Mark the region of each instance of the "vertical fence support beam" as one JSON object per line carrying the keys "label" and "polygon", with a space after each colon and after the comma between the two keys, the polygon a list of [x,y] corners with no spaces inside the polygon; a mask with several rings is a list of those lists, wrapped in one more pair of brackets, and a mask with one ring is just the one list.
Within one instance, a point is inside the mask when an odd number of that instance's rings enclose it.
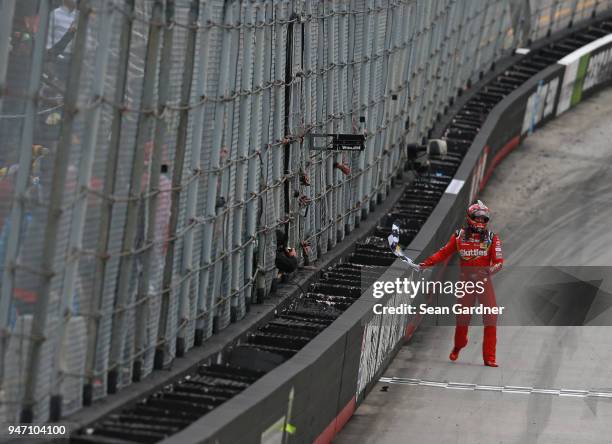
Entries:
{"label": "vertical fence support beam", "polygon": [[[220,307],[219,328],[224,328],[229,324],[238,320],[235,308],[232,304],[231,285],[233,273],[240,273],[231,267],[231,251],[233,243],[233,229],[232,224],[235,213],[233,206],[233,198],[235,191],[235,172],[237,163],[234,159],[235,154],[234,145],[238,138],[234,139],[234,125],[236,110],[236,95],[238,91],[237,78],[239,74],[238,67],[240,51],[241,30],[237,26],[231,31],[231,43],[229,73],[229,99],[225,123],[225,132],[224,147],[227,151],[227,164],[222,166],[221,190],[225,195],[225,204],[222,212],[223,216],[221,220],[222,240],[223,247],[221,254],[223,258],[216,262],[214,275],[215,279],[214,294],[221,294]],[[234,13],[236,18],[234,23],[241,24],[241,18],[240,3],[235,3],[232,7],[236,9]]]}
{"label": "vertical fence support beam", "polygon": [[404,95],[405,89],[404,78],[403,76],[407,63],[406,59],[405,42],[404,36],[406,32],[408,17],[406,13],[407,7],[405,3],[398,6],[396,25],[394,32],[395,36],[392,49],[393,55],[392,68],[394,72],[391,92],[395,95],[395,99],[392,95],[390,130],[389,134],[390,142],[390,163],[396,175],[401,174],[400,158],[401,154],[400,149],[401,145],[399,128],[404,110],[400,107],[401,101],[400,97]]}
{"label": "vertical fence support beam", "polygon": [[246,297],[247,301],[254,302],[260,302],[264,294],[256,295],[256,277],[259,271],[253,269],[255,259],[255,244],[258,244],[258,248],[263,248],[262,243],[257,242],[257,224],[256,217],[259,197],[258,196],[259,182],[258,167],[260,148],[262,143],[261,134],[257,129],[260,121],[263,93],[261,89],[263,82],[263,71],[259,63],[264,57],[264,30],[262,25],[265,20],[265,13],[264,6],[255,3],[255,51],[254,60],[258,62],[254,64],[254,69],[252,85],[257,91],[251,105],[250,126],[250,146],[248,162],[246,218],[246,231],[247,243],[245,253],[245,280],[248,279],[250,293]]}
{"label": "vertical fence support beam", "polygon": [[[370,15],[368,12],[363,18],[362,45],[362,52],[360,55],[360,76],[358,114],[359,130],[367,132],[368,124],[367,126],[369,95],[369,78],[369,70],[367,69],[368,51],[368,45],[370,36],[371,22]],[[358,179],[357,206],[361,211],[355,221],[359,221],[367,216],[369,207],[366,203],[367,187],[366,178],[367,174],[366,169],[366,163],[368,151],[359,153],[359,175]],[[366,141],[366,148],[371,144]]]}
{"label": "vertical fence support beam", "polygon": [[413,3],[410,9],[410,24],[411,26],[409,44],[410,49],[408,57],[407,89],[405,106],[407,114],[405,125],[406,136],[413,141],[417,139],[416,107],[414,105],[416,98],[415,94],[417,89],[416,75],[417,75],[419,55],[419,37],[420,35],[418,10],[419,12],[419,5]]}
{"label": "vertical fence support beam", "polygon": [[402,84],[401,99],[399,102],[399,106],[401,113],[401,119],[398,123],[398,129],[400,140],[400,159],[405,160],[405,152],[403,148],[410,131],[409,122],[410,90],[410,75],[412,66],[413,44],[413,40],[415,32],[413,8],[411,3],[404,7],[404,18],[403,23],[408,25],[403,27],[403,38],[402,61],[401,65],[402,71]]}
{"label": "vertical fence support beam", "polygon": [[12,29],[12,25],[15,6],[15,0],[4,0],[3,4],[0,8],[0,112],[2,109],[3,98],[6,92],[6,77],[8,65],[10,45]]}
{"label": "vertical fence support beam", "polygon": [[462,90],[467,87],[470,70],[472,67],[472,61],[470,58],[468,51],[472,43],[471,40],[473,30],[472,30],[475,17],[476,2],[472,0],[464,10],[464,13],[461,20],[461,28],[463,32],[461,57],[461,66],[459,78],[460,83],[457,87]]}
{"label": "vertical fence support beam", "polygon": [[[96,253],[95,270],[90,308],[91,315],[88,319],[87,328],[87,344],[85,366],[85,374],[86,378],[83,390],[83,402],[86,407],[93,402],[93,384],[100,324],[100,310],[103,298],[106,267],[108,259],[108,253],[113,205],[113,200],[105,199],[101,206],[99,231]],[[132,30],[132,16],[134,12],[135,0],[126,0],[119,39],[118,67],[114,98],[114,103],[123,104],[127,82]],[[103,195],[110,196],[115,192],[116,174],[118,163],[123,115],[123,108],[119,106],[112,108],[112,121],[110,133],[110,139],[105,168]]]}
{"label": "vertical fence support beam", "polygon": [[[200,299],[204,306],[199,310],[206,315],[207,322],[214,322],[214,317],[216,313],[216,294],[208,291],[210,275],[210,269],[212,265],[212,250],[213,236],[216,217],[216,206],[220,161],[220,153],[222,148],[223,134],[223,127],[222,123],[225,117],[227,104],[226,100],[229,95],[229,80],[230,48],[232,40],[229,32],[223,32],[219,79],[220,101],[215,104],[215,122],[211,152],[210,170],[208,174],[207,190],[202,257],[202,272],[200,276],[200,290],[203,294]],[[233,7],[225,4],[224,24],[233,25]]]}
{"label": "vertical fence support beam", "polygon": [[[342,129],[338,132],[347,133],[352,133],[350,126],[350,113],[347,112],[348,84],[346,76],[347,71],[346,44],[344,36],[346,25],[346,16],[344,13],[344,7],[341,3],[336,9],[338,16],[337,20],[338,36],[338,50],[337,59],[339,64],[336,82],[338,90],[338,114],[345,116],[341,117],[337,125]],[[348,203],[345,199],[345,191],[348,185],[350,176],[344,177],[340,171],[336,171],[339,182],[339,187],[337,190],[337,214],[335,222],[336,238],[337,242],[341,242],[344,238],[345,230],[345,224],[347,219]],[[343,162],[343,155],[340,153],[337,160],[339,162]],[[349,120],[349,124],[347,126],[347,119]]]}
{"label": "vertical fence support beam", "polygon": [[286,76],[290,84],[288,89],[290,96],[286,99],[289,103],[287,107],[289,111],[286,115],[286,133],[292,133],[295,139],[290,146],[288,159],[293,170],[288,195],[288,206],[291,219],[289,234],[290,246],[298,248],[298,263],[302,266],[305,256],[305,251],[299,252],[300,242],[305,239],[303,228],[303,222],[300,212],[299,201],[295,199],[296,193],[300,193],[302,189],[299,174],[302,169],[304,156],[303,145],[304,100],[303,89],[304,80],[303,75],[303,26],[302,21],[304,9],[304,1],[300,2],[288,2],[293,20],[291,27],[292,42],[291,47],[291,62],[286,69]]}
{"label": "vertical fence support beam", "polygon": [[79,254],[82,247],[83,234],[89,193],[88,189],[91,177],[100,120],[101,109],[103,105],[101,100],[104,94],[105,78],[112,34],[112,25],[113,9],[107,5],[98,13],[100,24],[92,83],[91,102],[97,104],[87,111],[85,126],[85,132],[78,173],[78,184],[77,191],[81,193],[77,198],[72,214],[69,244],[69,257],[73,257],[67,263],[63,279],[62,293],[60,299],[58,327],[55,336],[58,342],[54,358],[51,386],[52,392],[50,414],[50,421],[58,421],[62,415],[62,388],[63,378],[61,366],[61,360],[64,355],[66,327],[72,315],[71,308],[73,304],[75,280],[79,265]]}
{"label": "vertical fence support beam", "polygon": [[367,204],[365,205],[366,211],[366,215],[375,208],[375,189],[373,169],[374,169],[374,157],[376,149],[377,129],[377,116],[375,111],[376,105],[376,84],[377,80],[376,71],[376,66],[378,62],[378,54],[377,50],[378,36],[378,16],[379,0],[371,0],[371,5],[370,20],[372,20],[371,16],[376,12],[376,16],[371,27],[371,36],[373,37],[372,48],[369,64],[370,73],[369,74],[369,99],[367,107],[368,132],[366,144],[367,156],[366,190],[367,193],[364,200]]}
{"label": "vertical fence support beam", "polygon": [[458,43],[458,31],[457,16],[460,9],[458,6],[459,4],[459,0],[453,0],[449,16],[450,25],[448,26],[449,30],[447,35],[448,41],[448,46],[445,46],[447,59],[445,65],[445,73],[443,79],[445,83],[445,92],[444,97],[448,104],[451,100],[455,92],[453,83],[451,80],[455,71],[456,65],[456,58]]}
{"label": "vertical fence support beam", "polygon": [[291,139],[293,121],[291,114],[294,105],[298,105],[299,101],[294,99],[294,91],[298,85],[297,81],[293,85],[293,71],[295,44],[294,28],[296,15],[292,7],[292,2],[284,1],[281,7],[287,8],[286,17],[287,21],[286,30],[286,37],[283,80],[284,102],[283,125],[283,136],[286,141],[283,147],[283,172],[285,181],[283,185],[284,196],[283,199],[284,213],[287,221],[285,228],[286,237],[288,246],[295,247],[295,227],[299,222],[299,218],[294,218],[294,204],[296,200],[292,198],[291,192],[296,188],[292,185],[296,180],[295,174],[293,174],[292,167],[293,156],[297,157],[297,153],[293,146],[299,148],[299,144],[295,141]]}
{"label": "vertical fence support beam", "polygon": [[494,43],[494,38],[491,36],[495,35],[494,28],[494,24],[496,20],[496,14],[497,4],[496,2],[492,2],[487,11],[487,19],[485,25],[484,35],[485,39],[485,46],[483,51],[482,60],[480,64],[480,71],[483,77],[486,72],[490,70],[493,55],[492,50]]}
{"label": "vertical fence support beam", "polygon": [[422,62],[423,68],[421,80],[421,88],[423,91],[420,109],[421,113],[421,137],[427,138],[431,125],[432,104],[431,101],[431,91],[434,87],[430,87],[430,74],[429,70],[432,64],[433,47],[434,43],[433,32],[433,9],[438,0],[431,0],[426,7],[426,21],[425,40],[424,47],[425,51],[423,51],[424,56]]}
{"label": "vertical fence support beam", "polygon": [[[175,6],[174,1],[170,0],[166,5],[166,15],[159,72],[157,106],[155,107],[157,117],[154,123],[153,145],[148,167],[149,173],[146,195],[143,199],[145,224],[144,242],[142,255],[140,261],[142,267],[141,276],[137,284],[136,297],[134,303],[135,309],[134,360],[132,364],[132,381],[139,382],[142,376],[144,360],[146,337],[146,325],[149,320],[150,298],[156,296],[151,294],[149,284],[151,279],[152,265],[155,258],[157,218],[157,210],[159,202],[161,167],[161,162],[163,155],[163,145],[167,135],[167,123],[163,117],[167,111],[169,99],[170,72],[171,68],[174,37],[174,21]],[[160,298],[162,309],[167,296],[162,287]],[[175,232],[168,229],[169,236]],[[145,199],[150,199],[147,205]],[[188,64],[190,59],[186,59]]]}
{"label": "vertical fence support beam", "polygon": [[475,64],[473,68],[476,69],[476,73],[479,74],[482,69],[481,54],[482,56],[482,42],[485,31],[486,20],[488,15],[490,1],[486,1],[484,7],[480,9],[481,21],[479,27],[478,38],[476,47],[475,60]]}
{"label": "vertical fence support beam", "polygon": [[[323,207],[325,199],[325,194],[324,164],[325,152],[316,150],[311,158],[314,165],[314,172],[315,178],[314,182],[315,190],[313,202],[315,211],[315,240],[318,259],[327,250],[326,245],[323,249]],[[316,102],[315,125],[314,130],[318,131],[324,116],[323,104],[324,100],[323,81],[325,69],[325,55],[324,51],[325,47],[322,43],[325,39],[323,26],[324,22],[323,13],[317,15],[320,8],[323,12],[323,4],[317,4],[314,13],[311,9],[314,18],[318,20],[317,27],[317,60],[314,78],[316,90]]]}
{"label": "vertical fence support beam", "polygon": [[446,0],[441,3],[439,14],[442,18],[438,32],[438,42],[436,46],[436,50],[438,54],[436,72],[436,83],[434,115],[436,121],[441,117],[444,112],[444,106],[447,100],[445,89],[447,83],[445,79],[445,71],[448,65],[448,61],[446,56],[447,46],[450,42],[450,34],[451,30],[450,15],[452,6],[452,2],[448,3],[450,0]]}
{"label": "vertical fence support beam", "polygon": [[[559,9],[559,1],[561,0],[553,0],[552,7],[551,5],[550,11],[550,15],[549,26],[547,34],[548,37],[555,30],[556,26],[557,13]],[[503,16],[499,15],[497,16],[500,18]]]}
{"label": "vertical fence support beam", "polygon": [[[347,51],[345,61],[347,64],[346,72],[347,78],[347,108],[345,108],[345,130],[351,133],[355,133],[357,127],[354,123],[356,118],[358,122],[358,113],[354,107],[356,99],[355,94],[355,43],[356,19],[355,15],[351,10],[352,0],[345,4],[345,10],[348,18],[344,18],[348,31]],[[349,200],[345,204],[346,209],[349,213],[344,222],[345,235],[349,233],[355,225],[356,217],[355,209],[354,192],[356,185],[355,162],[356,156],[351,154],[351,168],[352,174],[349,182],[347,182]],[[357,156],[362,157],[360,152]]]}
{"label": "vertical fence support beam", "polygon": [[404,149],[410,129],[408,124],[409,120],[410,88],[410,74],[412,59],[413,47],[412,43],[414,34],[414,20],[412,12],[412,3],[404,6],[404,22],[408,25],[403,27],[404,31],[403,40],[402,73],[402,84],[401,99],[399,103],[399,107],[401,111],[401,119],[398,123],[398,130],[400,139],[399,156],[403,163],[407,159],[407,155]]}
{"label": "vertical fence support beam", "polygon": [[492,62],[491,69],[493,69],[496,61],[501,57],[501,53],[499,49],[504,40],[503,37],[505,33],[503,26],[504,21],[503,19],[504,15],[505,5],[503,0],[498,0],[498,12],[495,19],[499,24],[498,28],[496,33],[495,42],[491,52],[491,56]]}
{"label": "vertical fence support beam", "polygon": [[449,57],[449,49],[453,42],[452,36],[453,28],[453,23],[452,19],[455,5],[457,0],[449,0],[444,7],[444,15],[443,34],[441,34],[442,41],[439,48],[440,54],[440,63],[439,76],[440,88],[438,95],[439,115],[443,114],[447,111],[445,107],[448,102],[449,71],[452,64],[452,62]]}
{"label": "vertical fence support beam", "polygon": [[[303,9],[302,24],[302,60],[303,76],[302,85],[303,97],[301,98],[304,112],[303,119],[303,135],[307,136],[311,130],[312,120],[312,96],[314,92],[312,85],[313,72],[312,67],[312,49],[311,2],[304,2]],[[310,141],[309,137],[304,137],[302,145],[303,155],[306,159],[304,173],[309,177],[311,186],[305,187],[305,195],[312,200],[314,196],[313,190],[313,176],[311,172]],[[311,224],[310,208],[308,213],[305,213],[303,239],[310,239],[313,233],[313,228]],[[309,265],[309,262],[312,258],[305,256],[305,265]],[[297,210],[300,211],[299,205]]]}
{"label": "vertical fence support beam", "polygon": [[389,63],[391,71],[391,80],[389,90],[391,97],[389,117],[387,127],[387,140],[388,150],[386,168],[386,173],[383,177],[387,180],[387,188],[390,189],[392,177],[388,177],[397,170],[399,155],[397,133],[398,118],[401,114],[401,109],[399,109],[399,94],[401,94],[403,88],[401,75],[404,67],[404,53],[402,37],[400,29],[405,29],[406,18],[404,15],[405,4],[398,4],[394,12],[395,16],[394,25],[392,29],[393,35],[391,39],[391,51]]}
{"label": "vertical fence support beam", "polygon": [[597,13],[597,9],[599,6],[601,2],[601,0],[596,0],[592,11],[591,16],[592,18],[596,17]]}
{"label": "vertical fence support beam", "polygon": [[[303,136],[307,131],[305,123],[305,102],[306,98],[304,93],[305,81],[303,68],[305,55],[304,38],[304,32],[305,2],[286,2],[289,10],[288,16],[291,22],[287,28],[287,36],[288,46],[286,52],[285,79],[285,109],[284,130],[285,134],[293,136],[285,147],[285,154],[284,169],[288,179],[285,185],[285,209],[289,222],[287,230],[288,246],[297,247],[300,240],[306,240],[308,218],[301,214],[301,206],[298,200],[299,195],[309,196],[308,189],[302,188],[300,175],[305,171],[303,157],[308,154],[307,141]],[[298,250],[298,264],[308,263],[309,258],[304,252],[301,256]]]}
{"label": "vertical fence support beam", "polygon": [[389,153],[387,143],[391,144],[388,137],[390,109],[390,92],[393,88],[392,80],[393,70],[391,63],[393,28],[393,22],[394,6],[388,0],[385,21],[385,33],[383,51],[381,62],[383,64],[382,69],[382,75],[381,96],[379,100],[377,116],[378,118],[378,129],[377,140],[379,146],[377,150],[377,178],[376,182],[377,192],[377,199],[380,204],[387,194],[387,166],[389,158]]}
{"label": "vertical fence support beam", "polygon": [[[327,133],[334,133],[336,129],[336,124],[334,115],[335,111],[334,101],[335,91],[334,79],[337,73],[337,66],[335,66],[335,23],[336,17],[335,4],[335,0],[330,0],[330,7],[331,9],[327,15],[326,31],[327,35],[325,48],[327,48],[326,79],[326,117],[325,115]],[[338,180],[337,174],[341,174],[334,169],[333,165],[336,160],[335,152],[325,153],[328,183],[325,192],[327,207],[327,220],[326,235],[329,250],[336,245],[336,233],[335,229],[336,215],[336,184]]]}
{"label": "vertical fence support beam", "polygon": [[[171,0],[166,4],[165,23],[159,72],[157,103],[155,107],[157,117],[154,123],[152,150],[150,154],[148,169],[148,181],[144,190],[140,191],[143,185],[138,186],[139,192],[146,193],[139,205],[144,205],[144,209],[141,213],[144,218],[143,251],[140,260],[142,268],[140,279],[138,279],[136,296],[133,303],[135,307],[134,352],[134,360],[132,364],[132,381],[137,382],[141,380],[143,371],[146,337],[146,325],[149,320],[150,297],[157,296],[150,294],[149,282],[150,284],[152,263],[155,257],[156,242],[157,212],[159,201],[161,169],[161,162],[163,154],[163,146],[167,133],[167,123],[163,117],[166,112],[169,99],[170,69],[172,62],[172,58],[174,35],[174,2]],[[162,307],[166,294],[162,291],[160,298]],[[135,231],[133,241],[128,245],[133,245],[136,235]],[[150,146],[148,141],[144,146]],[[127,251],[126,245],[122,251]],[[130,288],[128,279],[126,285]],[[145,199],[149,199],[148,205]]]}
{"label": "vertical fence support beam", "polygon": [[398,29],[396,45],[399,52],[398,56],[399,60],[395,82],[397,98],[395,105],[395,119],[393,129],[393,140],[395,144],[395,160],[400,175],[402,170],[403,150],[405,135],[404,123],[408,111],[406,108],[406,95],[408,91],[408,77],[410,65],[410,53],[408,37],[412,31],[410,28],[410,7],[407,3],[402,6],[402,15]]}
{"label": "vertical fence support beam", "polygon": [[269,145],[272,98],[272,54],[273,48],[272,23],[274,19],[273,12],[273,5],[269,2],[265,2],[262,6],[264,14],[264,20],[262,24],[264,44],[263,69],[264,74],[262,88],[263,86],[262,125],[262,148],[266,147],[260,152],[261,171],[261,175],[264,180],[260,185],[262,198],[261,207],[259,211],[259,224],[262,218],[264,227],[261,227],[258,239],[258,263],[257,284],[257,298],[259,302],[262,302],[268,290],[267,285],[266,248],[270,242],[270,236],[274,236],[268,232],[268,222],[270,217],[274,219],[274,215],[268,214],[268,200],[271,194],[268,188],[270,184],[269,170],[270,144]]}
{"label": "vertical fence support beam", "polygon": [[49,303],[51,296],[51,286],[56,274],[54,270],[57,242],[57,233],[63,212],[62,205],[69,159],[73,125],[77,111],[77,104],[82,65],[87,35],[87,29],[91,11],[88,0],[83,0],[78,4],[79,16],[72,57],[64,102],[64,113],[60,135],[54,161],[53,174],[50,191],[50,199],[41,257],[41,267],[42,271],[37,292],[38,299],[33,316],[31,337],[26,370],[26,380],[21,415],[21,422],[30,423],[34,418],[34,409],[36,402],[36,391],[42,346],[46,339],[45,335],[47,322]]}
{"label": "vertical fence support beam", "polygon": [[[195,85],[196,97],[199,102],[193,112],[193,122],[192,149],[190,163],[190,177],[187,190],[185,219],[188,224],[194,224],[185,234],[183,245],[183,264],[181,280],[181,293],[189,290],[191,280],[189,276],[199,269],[200,261],[193,257],[194,232],[198,226],[196,222],[197,210],[197,201],[200,178],[202,174],[201,169],[204,121],[205,97],[207,82],[208,61],[210,50],[209,40],[210,34],[210,27],[208,23],[210,15],[208,4],[203,4],[200,22],[203,26],[203,32],[200,38],[199,47],[199,64],[197,70],[198,74]],[[204,331],[199,324],[201,323],[199,307],[201,307],[199,285],[196,285],[196,326],[194,336],[194,346],[201,346],[204,340]],[[195,282],[199,282],[199,272]],[[197,262],[194,268],[194,258]]]}
{"label": "vertical fence support beam", "polygon": [[429,70],[428,78],[430,79],[427,88],[429,92],[429,98],[428,102],[430,107],[430,111],[428,115],[428,119],[431,128],[435,122],[439,108],[438,109],[439,81],[439,69],[441,58],[441,37],[446,29],[445,24],[440,19],[442,7],[441,6],[445,0],[436,0],[434,3],[434,9],[431,26],[432,30]]}
{"label": "vertical fence support beam", "polygon": [[443,0],[431,0],[429,27],[429,48],[427,60],[425,91],[426,89],[426,104],[428,108],[426,115],[426,121],[428,125],[428,132],[427,137],[429,137],[429,132],[433,125],[435,109],[436,82],[435,73],[439,60],[437,52],[438,44],[438,34],[440,30],[440,24],[436,21],[438,17],[438,6]]}
{"label": "vertical fence support beam", "polygon": [[[8,330],[11,304],[13,293],[16,268],[26,200],[25,196],[30,179],[32,156],[32,147],[34,128],[37,117],[36,112],[42,73],[49,19],[49,1],[42,1],[40,5],[39,14],[40,19],[38,31],[35,36],[32,54],[32,63],[28,82],[27,99],[24,122],[21,131],[21,142],[19,148],[19,164],[14,191],[14,200],[9,217],[10,231],[8,236],[0,292],[0,388],[3,387],[5,360],[5,354],[8,344],[9,334]],[[10,7],[5,3],[5,7]]]}
{"label": "vertical fence support beam", "polygon": [[[158,332],[158,340],[162,342],[156,349],[154,364],[157,369],[164,365],[165,358],[164,353],[168,339],[167,330],[169,317],[170,297],[171,299],[175,248],[182,190],[182,182],[185,159],[190,108],[189,103],[192,89],[199,10],[200,6],[198,0],[192,0],[189,8],[187,39],[185,47],[185,61],[181,81],[181,90],[179,118],[172,175],[170,216],[168,232],[169,236],[163,274],[161,305]],[[176,340],[176,357],[182,357],[186,349],[185,338],[185,328],[189,316],[188,305],[188,291],[191,281],[182,283],[186,291],[179,291],[179,329]],[[183,275],[190,274],[191,270],[183,270]],[[186,245],[191,251],[193,241]]]}
{"label": "vertical fence support beam", "polygon": [[413,54],[411,76],[411,94],[409,106],[410,110],[411,135],[412,139],[420,142],[419,138],[423,119],[420,118],[422,102],[422,90],[421,86],[422,72],[422,62],[424,51],[424,31],[426,27],[426,23],[423,11],[426,6],[425,2],[417,2],[415,10],[415,20],[414,25],[416,29],[413,40]]}
{"label": "vertical fence support beam", "polygon": [[465,36],[467,32],[468,28],[465,23],[465,18],[470,16],[468,7],[462,7],[460,10],[460,16],[458,20],[458,30],[457,34],[458,48],[459,48],[457,58],[458,56],[459,61],[455,70],[455,78],[454,87],[458,94],[463,87],[464,83],[463,73],[465,62],[466,46]]}
{"label": "vertical fence support beam", "polygon": [[[238,320],[245,315],[244,282],[240,282],[240,268],[245,266],[243,244],[243,236],[244,228],[243,224],[245,209],[245,181],[247,158],[249,150],[249,140],[248,136],[249,126],[248,117],[251,104],[251,94],[246,92],[252,89],[252,75],[249,68],[253,63],[253,40],[254,36],[253,21],[253,10],[251,4],[245,3],[244,20],[245,30],[243,43],[244,53],[242,64],[244,68],[241,78],[242,82],[240,87],[242,91],[239,108],[239,123],[237,147],[237,154],[238,164],[236,170],[236,181],[235,194],[237,202],[235,202],[236,207],[234,218],[231,266],[233,270],[230,291],[232,295],[231,304]],[[250,276],[245,274],[245,278],[250,280]]]}
{"label": "vertical fence support beam", "polygon": [[[283,179],[282,171],[283,157],[283,147],[282,142],[284,138],[284,111],[283,113],[285,89],[283,85],[285,73],[281,61],[285,59],[286,55],[286,42],[283,36],[283,26],[282,22],[285,20],[282,2],[272,3],[276,9],[273,14],[275,39],[274,76],[274,105],[273,126],[274,136],[272,142],[272,179],[274,210],[275,225],[280,224],[283,219],[284,206],[281,197],[281,183]],[[277,226],[276,230],[285,230],[286,226]]]}
{"label": "vertical fence support beam", "polygon": [[118,387],[120,372],[120,362],[122,357],[125,332],[129,285],[130,281],[134,256],[133,249],[137,226],[139,201],[141,196],[141,183],[144,170],[144,152],[151,125],[155,118],[153,111],[159,51],[161,28],[168,24],[163,20],[163,0],[156,0],[153,6],[152,21],[149,30],[145,61],[143,90],[141,105],[145,112],[140,113],[136,138],[134,158],[132,164],[129,189],[129,198],[121,252],[122,256],[120,261],[112,329],[108,371],[107,388],[108,393],[115,393]]}

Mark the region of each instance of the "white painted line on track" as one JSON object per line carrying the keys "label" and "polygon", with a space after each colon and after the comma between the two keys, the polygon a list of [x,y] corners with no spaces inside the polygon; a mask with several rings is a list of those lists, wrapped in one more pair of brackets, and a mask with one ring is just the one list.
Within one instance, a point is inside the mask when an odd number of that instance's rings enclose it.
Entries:
{"label": "white painted line on track", "polygon": [[508,386],[482,385],[473,383],[453,382],[424,380],[416,378],[386,377],[381,377],[378,382],[402,385],[413,385],[434,387],[458,390],[485,391],[493,391],[505,393],[520,394],[539,394],[563,397],[594,398],[612,398],[612,390],[602,389],[593,390],[560,388],[560,389],[539,388],[524,386]]}

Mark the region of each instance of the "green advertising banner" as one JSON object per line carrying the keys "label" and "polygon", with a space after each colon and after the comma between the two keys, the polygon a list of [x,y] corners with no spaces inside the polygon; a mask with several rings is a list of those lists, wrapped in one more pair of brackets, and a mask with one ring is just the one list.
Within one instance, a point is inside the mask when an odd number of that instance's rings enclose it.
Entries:
{"label": "green advertising banner", "polygon": [[599,85],[612,78],[612,34],[610,34],[598,39],[566,56],[558,62],[561,65],[565,66],[565,70],[559,102],[557,110],[557,115],[564,112],[581,101],[585,92]]}

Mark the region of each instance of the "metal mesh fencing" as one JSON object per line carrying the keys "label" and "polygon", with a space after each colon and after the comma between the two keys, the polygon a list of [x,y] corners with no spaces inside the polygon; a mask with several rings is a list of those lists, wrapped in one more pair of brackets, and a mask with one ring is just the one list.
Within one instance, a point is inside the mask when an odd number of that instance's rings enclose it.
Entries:
{"label": "metal mesh fencing", "polygon": [[[242,317],[251,303],[261,301],[276,276],[275,258],[283,237],[298,250],[300,264],[312,263],[342,240],[387,195],[391,179],[404,164],[406,141],[421,141],[452,98],[490,69],[495,61],[519,46],[610,8],[612,1],[418,0],[239,1],[207,0],[3,0],[0,9],[0,422],[46,421],[74,411],[147,376]],[[367,146],[363,152],[337,152],[318,148],[325,143],[311,135],[333,133],[364,134]]]}

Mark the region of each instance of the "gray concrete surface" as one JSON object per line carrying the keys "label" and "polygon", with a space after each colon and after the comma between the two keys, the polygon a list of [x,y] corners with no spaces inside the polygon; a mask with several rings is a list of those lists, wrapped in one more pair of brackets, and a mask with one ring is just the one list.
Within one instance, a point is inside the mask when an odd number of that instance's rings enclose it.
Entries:
{"label": "gray concrete surface", "polygon": [[600,93],[552,121],[529,137],[500,164],[493,174],[480,198],[491,208],[493,229],[501,234],[508,265],[612,265],[612,88]]}
{"label": "gray concrete surface", "polygon": [[[368,443],[612,443],[612,327],[532,327],[500,327],[498,333],[498,369],[483,367],[481,358],[482,326],[470,330],[470,343],[455,363],[448,360],[453,334],[453,327],[428,327],[419,329],[409,344],[403,347],[383,376],[390,378],[404,378],[378,383],[336,439],[341,444]],[[571,266],[612,265],[612,90],[607,90],[581,104],[534,134],[504,160],[495,172],[481,197],[493,210],[493,227],[502,237],[507,265],[566,265]]]}

